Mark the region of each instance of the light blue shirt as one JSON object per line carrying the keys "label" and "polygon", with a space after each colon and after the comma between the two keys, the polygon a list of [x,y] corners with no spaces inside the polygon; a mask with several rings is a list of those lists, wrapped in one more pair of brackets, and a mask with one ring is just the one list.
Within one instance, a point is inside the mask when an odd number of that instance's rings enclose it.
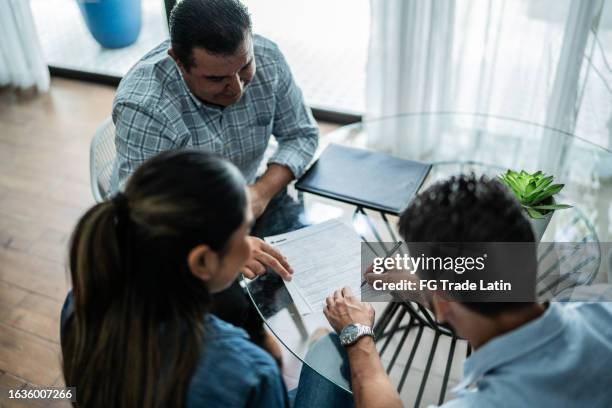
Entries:
{"label": "light blue shirt", "polygon": [[114,100],[112,117],[116,128],[116,157],[111,188],[115,191],[142,162],[163,151],[181,148],[193,148],[213,152],[233,162],[241,170],[248,183],[253,183],[272,134],[279,146],[268,162],[287,166],[296,178],[300,177],[313,157],[318,145],[318,128],[284,57],[275,43],[255,34],[253,39],[256,68],[255,76],[245,89],[242,98],[235,104],[222,108],[203,103],[189,91],[176,64],[167,53],[170,43],[168,39],[147,54],[131,68],[120,83]]}
{"label": "light blue shirt", "polygon": [[453,391],[457,397],[442,406],[446,408],[478,407],[612,407],[612,303],[551,303],[542,316],[515,330],[493,339],[471,354],[464,364],[464,378]]}

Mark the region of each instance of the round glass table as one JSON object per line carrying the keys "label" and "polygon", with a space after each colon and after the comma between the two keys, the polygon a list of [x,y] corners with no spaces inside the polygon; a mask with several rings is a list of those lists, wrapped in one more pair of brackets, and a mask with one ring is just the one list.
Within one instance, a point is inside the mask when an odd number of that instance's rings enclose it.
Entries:
{"label": "round glass table", "polygon": [[[435,113],[419,113],[366,121],[343,127],[321,138],[319,153],[330,143],[342,144],[386,153],[399,158],[431,163],[432,167],[419,192],[436,182],[461,173],[485,174],[494,177],[509,169],[533,172],[540,170],[555,176],[555,182],[566,184],[559,196],[561,202],[572,204],[572,208],[555,212],[541,240],[547,242],[590,242],[598,249],[588,265],[580,265],[581,282],[594,280],[612,282],[612,257],[607,244],[612,234],[612,151],[566,132],[528,122],[487,115],[441,112]],[[439,403],[447,399],[446,389],[461,379],[461,364],[470,351],[469,345],[454,336],[451,330],[437,324],[428,311],[418,304],[374,304],[377,314],[378,348],[385,366],[407,407]],[[268,327],[288,350],[317,373],[345,390],[350,391],[349,383],[340,375],[340,367],[316,364],[309,354],[309,338],[317,329],[330,327],[321,312],[300,316],[285,286],[277,276],[269,273],[247,284],[248,292]],[[361,209],[306,194],[305,199],[305,216],[308,222],[315,223],[338,217],[351,224],[364,239],[375,241],[394,241],[397,236],[395,217]]]}

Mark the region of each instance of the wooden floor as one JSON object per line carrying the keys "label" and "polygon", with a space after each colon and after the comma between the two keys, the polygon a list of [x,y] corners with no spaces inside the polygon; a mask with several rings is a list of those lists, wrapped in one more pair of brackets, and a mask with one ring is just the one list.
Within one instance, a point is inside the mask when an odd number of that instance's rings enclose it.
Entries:
{"label": "wooden floor", "polygon": [[[114,90],[110,87],[89,85],[63,80],[54,80],[50,93],[40,96],[19,96],[6,88],[0,95],[0,374],[0,388],[21,387],[25,382],[45,386],[61,386],[59,335],[59,312],[68,287],[65,265],[66,247],[69,235],[78,217],[93,201],[89,188],[88,159],[89,141],[96,127],[110,112]],[[9,401],[0,400],[0,404],[9,405]]]}
{"label": "wooden floor", "polygon": [[[63,386],[60,368],[59,321],[60,309],[68,288],[68,282],[65,261],[69,235],[78,218],[93,201],[90,190],[88,160],[90,140],[96,128],[110,113],[115,88],[61,79],[53,79],[50,93],[39,96],[19,96],[9,90],[0,90],[0,406],[20,406],[4,399],[7,390],[22,387],[26,383],[47,386]],[[321,133],[335,129],[334,125],[321,124]]]}

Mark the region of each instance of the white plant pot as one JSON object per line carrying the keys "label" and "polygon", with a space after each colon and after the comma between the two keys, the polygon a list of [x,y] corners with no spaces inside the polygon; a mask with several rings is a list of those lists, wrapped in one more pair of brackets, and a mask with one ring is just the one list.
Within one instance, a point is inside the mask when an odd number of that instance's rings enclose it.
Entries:
{"label": "white plant pot", "polygon": [[[533,230],[534,234],[535,242],[540,242],[546,230],[555,211],[553,210],[547,213],[544,218],[536,219],[530,217],[525,210],[525,213],[529,220]],[[545,204],[552,205],[556,203],[555,197],[550,197]]]}
{"label": "white plant pot", "polygon": [[540,242],[547,228],[554,213],[554,211],[551,211],[545,215],[544,218],[537,219],[531,218],[525,211],[525,214],[530,222],[534,235],[535,241]]}

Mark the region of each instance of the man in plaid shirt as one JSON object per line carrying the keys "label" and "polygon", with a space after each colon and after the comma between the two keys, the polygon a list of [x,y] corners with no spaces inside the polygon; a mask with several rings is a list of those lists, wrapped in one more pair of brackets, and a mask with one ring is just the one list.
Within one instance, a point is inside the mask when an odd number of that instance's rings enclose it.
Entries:
{"label": "man in plaid shirt", "polygon": [[[133,66],[120,83],[113,105],[112,117],[116,127],[116,157],[112,186],[116,192],[136,168],[147,159],[165,150],[181,148],[196,148],[214,152],[230,160],[241,170],[249,185],[251,204],[255,218],[265,215],[255,229],[259,236],[280,233],[278,225],[285,229],[296,228],[283,219],[279,225],[278,218],[287,218],[282,207],[288,207],[285,187],[295,178],[300,177],[311,160],[318,145],[318,128],[281,52],[274,42],[252,33],[250,17],[245,7],[237,0],[183,0],[174,7],[170,20],[170,38],[152,50]],[[252,239],[254,257],[243,272],[248,278],[263,273],[267,265],[285,278],[290,279],[291,269],[282,255],[259,239]],[[279,147],[268,161],[266,171],[258,177],[257,173],[273,133]],[[239,310],[226,320],[245,326],[234,317],[245,313]]]}

